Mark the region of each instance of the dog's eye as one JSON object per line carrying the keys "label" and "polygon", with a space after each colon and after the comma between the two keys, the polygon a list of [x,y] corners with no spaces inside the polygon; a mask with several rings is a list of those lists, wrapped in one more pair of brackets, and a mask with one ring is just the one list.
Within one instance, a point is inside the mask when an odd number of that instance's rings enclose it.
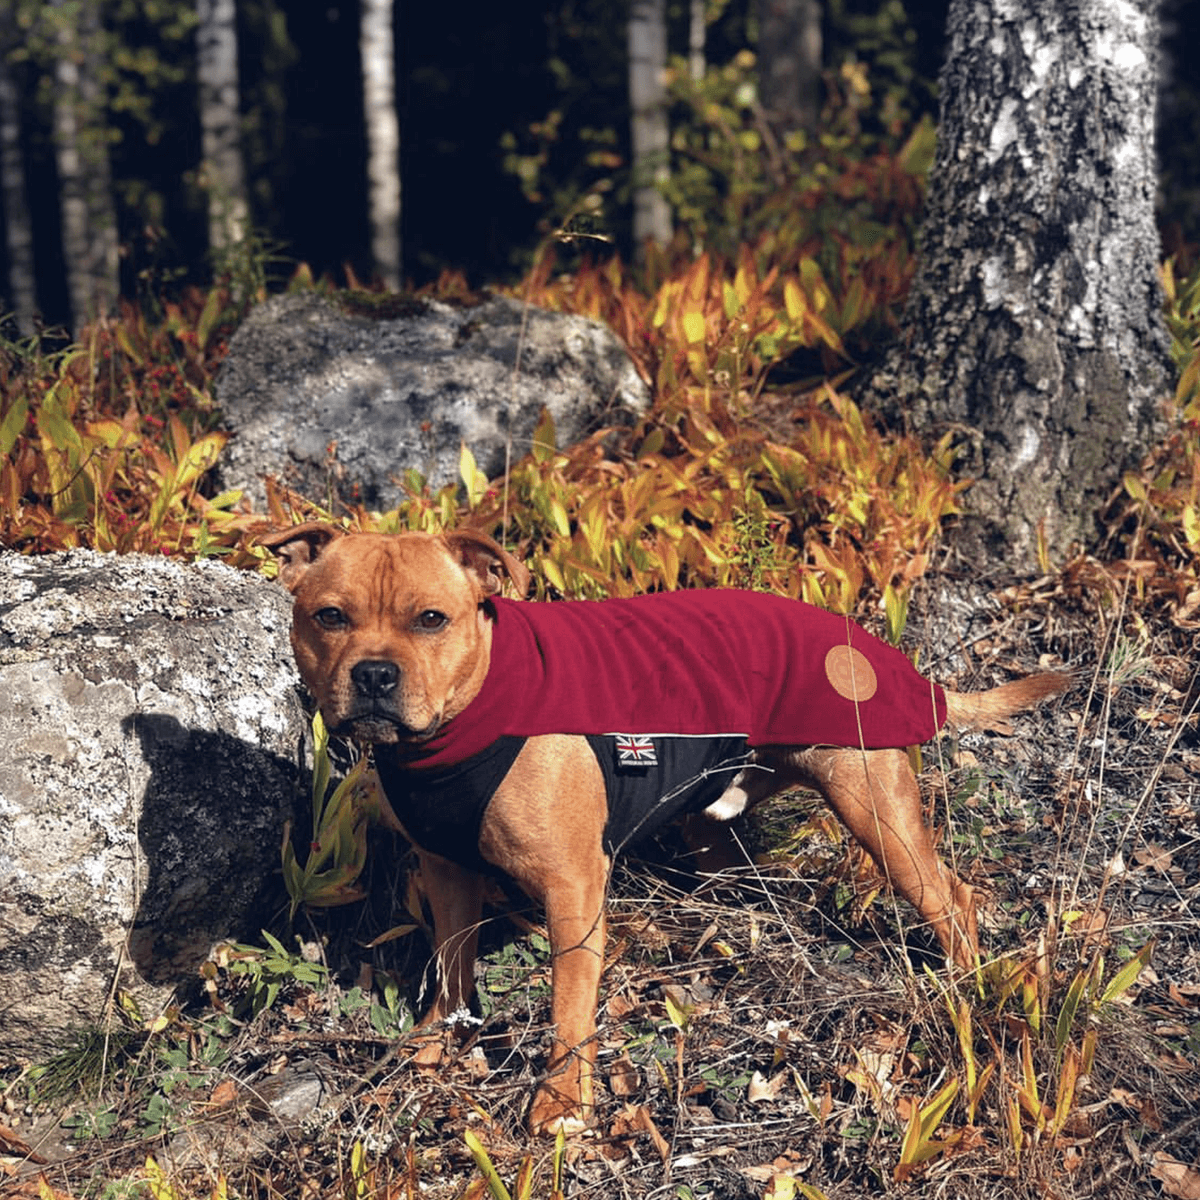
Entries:
{"label": "dog's eye", "polygon": [[423,631],[436,631],[445,627],[449,622],[449,617],[437,610],[429,609],[420,613],[415,623],[416,627]]}
{"label": "dog's eye", "polygon": [[344,611],[332,606],[323,608],[315,613],[313,617],[317,624],[328,630],[334,630],[343,628],[349,623]]}

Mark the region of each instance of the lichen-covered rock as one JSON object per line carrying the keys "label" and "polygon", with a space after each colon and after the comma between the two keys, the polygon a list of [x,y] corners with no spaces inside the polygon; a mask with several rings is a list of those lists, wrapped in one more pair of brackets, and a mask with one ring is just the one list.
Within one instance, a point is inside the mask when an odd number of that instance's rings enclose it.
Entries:
{"label": "lichen-covered rock", "polygon": [[[311,292],[273,298],[252,311],[233,338],[216,383],[217,398],[233,436],[218,468],[225,487],[240,487],[261,503],[263,474],[274,474],[316,500],[333,492],[382,509],[394,507],[405,495],[396,481],[409,467],[420,471],[436,486],[458,479],[460,444],[465,442],[489,478],[504,471],[506,439],[511,431],[513,462],[528,452],[543,405],[554,418],[560,446],[572,443],[604,424],[628,423],[648,405],[649,393],[620,341],[599,321],[532,308],[499,296],[467,309],[432,301],[411,301],[401,315],[363,315],[346,311],[334,301]],[[520,342],[520,370],[513,371]]]}
{"label": "lichen-covered rock", "polygon": [[213,940],[257,931],[270,915],[256,909],[265,881],[278,865],[281,832],[299,797],[298,756],[306,726],[287,637],[291,604],[280,588],[212,561],[182,565],[162,559],[76,551],[33,558],[0,554],[0,984],[0,1056],[41,1056],[70,1029],[100,1020],[115,981],[150,1009],[195,976]]}

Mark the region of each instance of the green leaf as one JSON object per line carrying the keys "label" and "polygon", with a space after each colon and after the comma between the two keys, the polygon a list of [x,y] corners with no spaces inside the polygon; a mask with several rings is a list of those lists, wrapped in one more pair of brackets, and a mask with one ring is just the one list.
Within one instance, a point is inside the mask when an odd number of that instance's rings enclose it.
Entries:
{"label": "green leaf", "polygon": [[726,280],[723,284],[723,304],[726,317],[731,320],[736,316],[741,308],[741,302],[734,286]]}
{"label": "green leaf", "polygon": [[8,409],[0,423],[0,457],[8,455],[25,426],[28,414],[28,399],[22,395],[17,397]]}
{"label": "green leaf", "polygon": [[1055,1028],[1055,1045],[1056,1053],[1060,1053],[1069,1039],[1080,1002],[1091,975],[1091,970],[1085,969],[1076,974],[1068,988]]}
{"label": "green leaf", "polygon": [[557,449],[555,423],[548,408],[543,408],[537,425],[533,434],[531,455],[536,463],[548,463],[553,457]]}
{"label": "green leaf", "polygon": [[1120,996],[1134,984],[1141,972],[1149,962],[1155,943],[1153,939],[1121,968],[1105,988],[1099,999],[1099,1004],[1103,1006]]}
{"label": "green leaf", "polygon": [[475,1162],[480,1174],[484,1179],[494,1200],[511,1200],[511,1195],[501,1180],[486,1150],[473,1131],[469,1129],[464,1134],[464,1140]]}

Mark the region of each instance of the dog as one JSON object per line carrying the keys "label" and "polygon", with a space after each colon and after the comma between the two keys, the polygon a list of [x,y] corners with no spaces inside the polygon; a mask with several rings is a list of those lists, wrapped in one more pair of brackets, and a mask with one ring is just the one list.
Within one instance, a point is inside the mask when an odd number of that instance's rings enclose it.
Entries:
{"label": "dog", "polygon": [[803,785],[819,792],[897,890],[929,925],[952,965],[970,971],[979,959],[973,891],[937,857],[906,747],[931,739],[942,726],[1005,729],[1007,717],[1065,689],[1069,676],[1042,672],[982,693],[954,694],[922,678],[903,655],[844,618],[787,598],[722,588],[618,600],[528,603],[500,596],[507,582],[523,597],[531,579],[524,565],[479,531],[346,535],[326,523],[310,522],[259,539],[280,559],[279,578],[295,597],[291,638],[297,665],[331,732],[373,743],[377,769],[392,807],[416,848],[432,917],[439,987],[418,1032],[427,1036],[416,1061],[438,1063],[449,1023],[470,1004],[485,874],[500,869],[545,907],[552,954],[552,1049],[528,1116],[533,1133],[584,1129],[592,1107],[598,995],[605,945],[605,896],[612,855],[624,844],[680,812],[724,821],[786,786]]}

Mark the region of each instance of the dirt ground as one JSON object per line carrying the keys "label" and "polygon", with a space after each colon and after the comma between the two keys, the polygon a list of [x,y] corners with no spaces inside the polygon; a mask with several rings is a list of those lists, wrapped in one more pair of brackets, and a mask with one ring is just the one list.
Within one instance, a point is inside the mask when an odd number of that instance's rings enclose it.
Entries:
{"label": "dirt ground", "polygon": [[[714,880],[695,876],[669,834],[615,871],[600,1030],[600,1092],[594,1130],[562,1151],[562,1186],[566,1196],[713,1198],[914,1194],[961,1197],[1200,1196],[1200,862],[1195,629],[1143,612],[1136,617],[1085,568],[1035,582],[982,578],[949,565],[932,572],[916,589],[905,645],[926,673],[958,690],[978,690],[1042,667],[1071,668],[1077,682],[1064,698],[1018,719],[1014,735],[947,738],[924,750],[923,786],[946,853],[978,891],[985,952],[1010,963],[1011,995],[993,981],[951,993],[930,943],[811,798],[790,795],[755,817],[742,834],[753,862]],[[548,970],[539,912],[497,886],[484,931],[480,1021],[450,1067],[433,1076],[409,1066],[393,1026],[418,999],[427,947],[419,927],[369,950],[383,931],[415,923],[403,845],[382,834],[373,846],[368,903],[315,915],[304,937],[322,941],[333,984],[316,990],[288,982],[270,1011],[235,1026],[198,1002],[157,1040],[131,1039],[102,1101],[75,1094],[35,1110],[10,1081],[0,1125],[10,1136],[0,1189],[35,1196],[38,1172],[54,1195],[148,1195],[147,1155],[173,1180],[171,1195],[209,1196],[223,1173],[231,1196],[459,1196],[485,1181],[463,1138],[470,1129],[512,1194],[525,1158],[532,1197],[552,1196],[555,1149],[525,1136],[521,1119],[548,1042]],[[912,1162],[911,1126],[952,1077],[961,1087],[927,1132],[925,1161]],[[968,1107],[968,1056],[950,1011],[972,1014],[966,1043],[979,1073],[993,1065],[974,1112]],[[1104,986],[1151,940],[1150,964],[1120,996],[1104,997]],[[217,993],[233,1007],[240,983],[221,974]],[[1084,1064],[1070,1092],[1068,1063]]]}

